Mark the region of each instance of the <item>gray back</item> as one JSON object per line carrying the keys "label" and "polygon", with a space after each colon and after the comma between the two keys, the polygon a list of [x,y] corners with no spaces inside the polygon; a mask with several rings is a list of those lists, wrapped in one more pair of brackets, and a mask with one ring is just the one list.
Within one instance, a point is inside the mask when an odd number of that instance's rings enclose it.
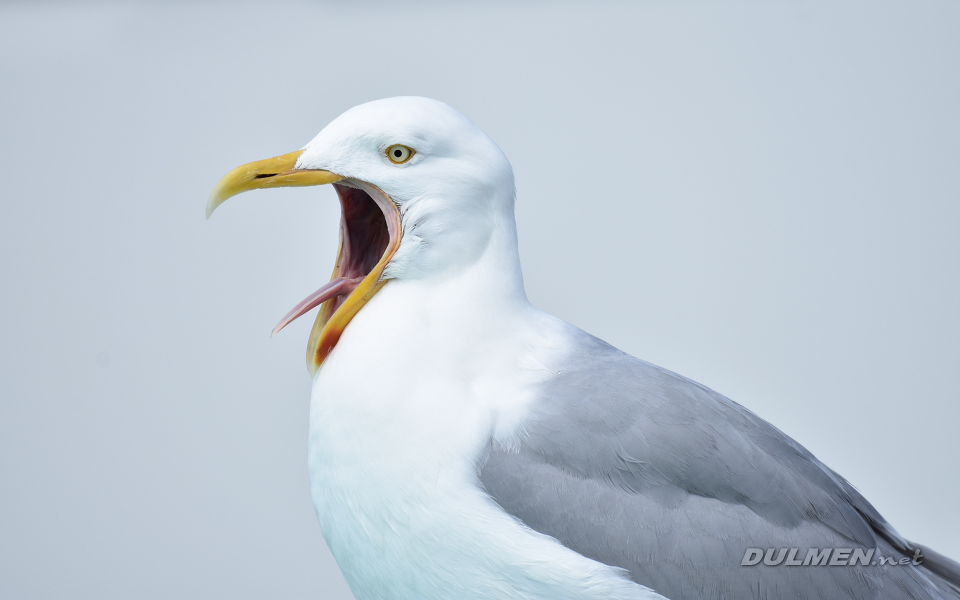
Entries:
{"label": "gray back", "polygon": [[519,449],[492,447],[479,475],[483,486],[500,506],[532,529],[551,536],[581,554],[628,571],[632,579],[672,599],[729,598],[960,598],[960,566],[933,553],[928,568],[909,566],[740,566],[747,548],[797,548],[802,559],[809,548],[861,548],[882,556],[913,556],[914,550],[851,485],[782,432],[732,401],[699,384],[628,355],[578,330],[579,349],[542,390]]}

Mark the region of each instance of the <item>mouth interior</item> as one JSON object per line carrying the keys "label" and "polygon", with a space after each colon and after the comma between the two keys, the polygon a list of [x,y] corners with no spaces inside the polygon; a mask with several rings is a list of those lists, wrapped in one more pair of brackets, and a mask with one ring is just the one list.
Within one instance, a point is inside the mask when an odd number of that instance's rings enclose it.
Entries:
{"label": "mouth interior", "polygon": [[336,270],[336,276],[344,278],[353,283],[349,292],[335,296],[332,300],[332,313],[336,310],[350,292],[372,271],[386,251],[390,240],[386,219],[380,208],[367,192],[360,189],[334,184],[341,203],[342,213],[341,233],[342,237],[340,258]]}
{"label": "mouth interior", "polygon": [[331,302],[327,314],[332,315],[380,261],[390,244],[390,235],[385,215],[374,200],[366,191],[345,185],[333,184],[341,203],[342,215],[340,233],[340,251],[332,280],[303,300],[286,315],[274,329],[274,335],[291,322],[326,301]]}

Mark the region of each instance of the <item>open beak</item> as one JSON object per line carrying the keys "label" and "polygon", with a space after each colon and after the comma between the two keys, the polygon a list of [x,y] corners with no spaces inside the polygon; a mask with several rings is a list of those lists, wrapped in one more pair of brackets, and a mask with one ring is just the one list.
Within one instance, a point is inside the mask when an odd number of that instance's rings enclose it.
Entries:
{"label": "open beak", "polygon": [[221,179],[209,197],[206,210],[208,218],[220,204],[236,194],[256,189],[334,184],[341,203],[340,243],[331,281],[303,300],[282,319],[272,333],[277,333],[288,324],[317,306],[322,305],[312,329],[307,348],[307,367],[313,376],[336,343],[349,322],[386,282],[382,278],[383,271],[399,246],[401,227],[399,208],[389,196],[372,184],[344,177],[324,170],[296,169],[296,163],[303,150],[243,165],[233,170]]}

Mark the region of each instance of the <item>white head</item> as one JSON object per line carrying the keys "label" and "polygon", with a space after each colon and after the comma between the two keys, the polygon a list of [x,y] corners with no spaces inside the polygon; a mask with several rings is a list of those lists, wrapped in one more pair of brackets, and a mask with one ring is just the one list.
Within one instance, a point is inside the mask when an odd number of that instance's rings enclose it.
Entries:
{"label": "white head", "polygon": [[[297,169],[322,169],[348,178],[373,184],[389,196],[400,208],[403,235],[399,248],[387,267],[386,277],[399,279],[435,275],[452,268],[461,268],[476,260],[490,241],[495,229],[514,220],[514,181],[511,165],[499,147],[483,132],[459,112],[442,102],[422,97],[398,97],[365,103],[348,110],[327,126],[306,146],[296,165]],[[412,149],[413,153],[406,162],[399,163],[387,156],[387,149],[399,145]]]}
{"label": "white head", "polygon": [[519,278],[514,211],[515,188],[511,165],[497,145],[468,119],[444,103],[421,97],[399,97],[370,102],[350,109],[328,125],[300,151],[238,167],[219,182],[208,202],[208,215],[226,199],[244,191],[271,187],[334,184],[342,204],[341,245],[333,280],[297,306],[279,325],[278,329],[323,302],[308,349],[308,364],[314,372],[337,340],[351,318],[380,287],[389,279],[421,279],[449,276],[470,267],[483,256],[495,255],[505,278]]}

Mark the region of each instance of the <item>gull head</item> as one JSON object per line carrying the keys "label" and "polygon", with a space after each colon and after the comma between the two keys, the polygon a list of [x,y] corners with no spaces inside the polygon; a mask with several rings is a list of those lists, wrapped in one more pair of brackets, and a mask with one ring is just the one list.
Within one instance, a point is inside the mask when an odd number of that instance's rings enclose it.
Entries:
{"label": "gull head", "polygon": [[370,102],[352,108],[333,121],[301,150],[239,166],[221,179],[207,201],[207,217],[228,198],[255,189],[333,184],[341,203],[340,244],[331,281],[296,305],[275,328],[274,332],[321,304],[307,348],[307,366],[313,375],[336,344],[351,318],[391,279],[423,279],[451,276],[475,263],[487,250],[499,232],[514,242],[500,251],[515,252],[514,183],[511,165],[497,145],[458,111],[439,101],[417,97],[399,97]]}

